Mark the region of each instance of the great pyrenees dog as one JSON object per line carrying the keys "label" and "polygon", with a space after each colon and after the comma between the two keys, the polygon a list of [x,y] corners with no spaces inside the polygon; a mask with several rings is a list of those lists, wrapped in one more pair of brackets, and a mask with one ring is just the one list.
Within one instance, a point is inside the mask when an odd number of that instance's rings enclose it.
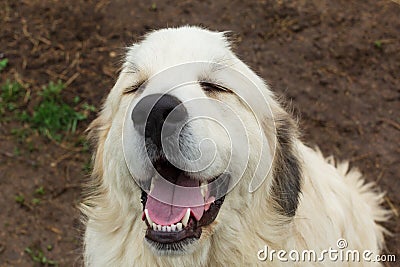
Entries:
{"label": "great pyrenees dog", "polygon": [[366,183],[358,170],[350,169],[347,162],[337,163],[331,158],[324,158],[318,149],[311,149],[301,142],[296,122],[283,107],[266,83],[238,58],[231,50],[227,34],[188,26],[158,30],[146,35],[142,41],[128,48],[117,82],[110,92],[99,115],[89,127],[90,137],[95,147],[93,172],[81,208],[86,229],[84,239],[84,266],[300,266],[379,266],[374,257],[383,249],[385,229],[379,223],[388,220],[389,213],[381,207],[383,197],[372,183]]}

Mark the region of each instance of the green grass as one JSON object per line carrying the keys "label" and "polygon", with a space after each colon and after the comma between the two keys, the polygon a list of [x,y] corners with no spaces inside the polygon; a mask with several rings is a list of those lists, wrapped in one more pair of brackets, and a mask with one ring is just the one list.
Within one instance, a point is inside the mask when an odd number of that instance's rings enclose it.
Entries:
{"label": "green grass", "polygon": [[61,141],[63,135],[76,132],[78,122],[86,119],[88,117],[85,113],[78,111],[73,107],[65,102],[61,97],[61,93],[65,86],[59,81],[58,83],[51,82],[46,86],[42,90],[39,94],[43,100],[38,105],[34,107],[34,111],[32,115],[29,119],[29,123],[43,135],[48,136],[48,137],[57,141]]}
{"label": "green grass", "polygon": [[377,40],[374,42],[374,46],[379,49],[382,49],[382,41],[381,40]]}
{"label": "green grass", "polygon": [[[65,86],[60,80],[56,83],[50,82],[37,93],[33,95],[37,104],[29,107],[30,109],[25,108],[31,97],[23,86],[17,82],[11,81],[7,79],[0,87],[0,120],[5,122],[16,121],[24,123],[23,127],[12,130],[12,133],[17,137],[19,141],[23,141],[35,131],[39,132],[40,134],[58,142],[60,142],[69,135],[75,133],[79,122],[85,120],[91,112],[95,112],[96,108],[92,105],[81,101],[80,97],[76,96],[72,99],[71,103],[67,103],[62,97]],[[7,67],[8,59],[2,59],[0,62],[0,71]]]}
{"label": "green grass", "polygon": [[[65,86],[60,80],[56,83],[50,82],[39,91],[36,95],[37,104],[29,109],[34,111],[29,112],[28,109],[24,109],[29,99],[27,99],[27,91],[22,85],[14,81],[7,80],[0,86],[0,120],[6,122],[15,121],[19,121],[25,124],[23,127],[12,130],[12,134],[16,135],[18,140],[22,141],[32,134],[32,130],[37,131],[42,135],[59,142],[70,134],[74,134],[77,130],[78,123],[86,119],[90,113],[96,111],[95,107],[86,103],[81,103],[81,97],[75,96],[71,104],[64,101],[62,95]],[[0,62],[0,71],[7,67],[8,59],[2,59]]]}
{"label": "green grass", "polygon": [[42,186],[38,187],[35,191],[35,194],[43,196],[45,193],[44,187]]}
{"label": "green grass", "polygon": [[[60,80],[56,83],[50,82],[39,91],[35,93],[35,90],[27,90],[28,84],[23,84],[7,79],[0,84],[0,122],[5,124],[10,123],[11,128],[10,132],[22,146],[22,150],[16,146],[13,152],[15,156],[20,156],[23,151],[32,152],[41,148],[31,137],[36,133],[58,142],[64,141],[69,142],[76,146],[82,147],[82,152],[89,152],[89,144],[82,135],[74,135],[77,131],[79,122],[86,120],[91,113],[96,112],[96,107],[83,101],[80,96],[73,97],[70,102],[66,102],[63,97],[63,91],[66,87]],[[0,73],[8,66],[9,60],[5,58],[0,60]],[[19,195],[14,199],[22,205],[26,204],[23,196]],[[90,173],[91,167],[90,163],[83,163],[83,170]],[[34,192],[37,195],[43,195],[44,191],[43,186]],[[40,204],[40,198],[32,200],[32,204]]]}
{"label": "green grass", "polygon": [[25,252],[29,255],[34,262],[40,263],[46,266],[58,266],[58,264],[56,261],[48,259],[47,258],[41,250],[34,250],[28,247],[26,249],[25,247]]}
{"label": "green grass", "polygon": [[23,98],[25,93],[23,88],[19,83],[15,82],[11,82],[10,80],[6,80],[6,81],[2,86],[1,84],[0,93],[0,115],[1,115],[8,111],[9,112],[13,112],[18,108],[20,107],[19,101]]}
{"label": "green grass", "polygon": [[0,61],[0,72],[6,68],[8,64],[8,59],[6,58],[2,59]]}
{"label": "green grass", "polygon": [[19,194],[15,196],[15,201],[19,204],[23,205],[25,202],[25,197],[21,194]]}
{"label": "green grass", "polygon": [[37,198],[33,198],[31,202],[32,202],[32,204],[36,205],[40,204],[41,200]]}
{"label": "green grass", "polygon": [[45,190],[43,186],[41,186],[36,189],[35,188],[34,195],[37,196],[33,198],[31,202],[32,202],[33,205],[38,205],[42,202],[41,201],[40,197],[44,196],[45,192]]}

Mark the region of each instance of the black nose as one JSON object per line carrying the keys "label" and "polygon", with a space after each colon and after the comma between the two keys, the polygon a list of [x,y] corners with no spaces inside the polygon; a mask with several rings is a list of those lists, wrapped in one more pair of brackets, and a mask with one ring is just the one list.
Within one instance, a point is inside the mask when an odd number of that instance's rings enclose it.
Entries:
{"label": "black nose", "polygon": [[131,117],[133,121],[135,129],[138,130],[141,135],[151,139],[157,146],[161,147],[161,131],[163,131],[163,136],[171,136],[182,124],[187,118],[187,110],[179,99],[171,95],[165,94],[153,94],[144,97],[137,103],[132,112]]}

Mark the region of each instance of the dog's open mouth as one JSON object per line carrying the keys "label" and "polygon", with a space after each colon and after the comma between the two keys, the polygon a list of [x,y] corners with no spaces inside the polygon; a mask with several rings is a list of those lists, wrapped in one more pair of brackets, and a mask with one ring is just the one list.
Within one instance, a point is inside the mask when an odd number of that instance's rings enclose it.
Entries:
{"label": "dog's open mouth", "polygon": [[222,205],[227,191],[230,177],[225,173],[201,182],[190,177],[182,171],[166,161],[159,161],[154,166],[161,177],[153,178],[148,193],[142,190],[143,218],[147,225],[146,238],[151,243],[156,243],[158,248],[174,249],[181,246],[172,246],[184,242],[191,241],[191,239],[199,239],[202,232],[202,227],[209,225],[215,220]]}

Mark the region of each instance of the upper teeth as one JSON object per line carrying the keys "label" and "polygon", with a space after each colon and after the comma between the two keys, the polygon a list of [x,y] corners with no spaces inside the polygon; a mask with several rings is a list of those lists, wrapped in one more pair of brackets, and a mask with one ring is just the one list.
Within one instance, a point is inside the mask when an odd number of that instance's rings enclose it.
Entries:
{"label": "upper teeth", "polygon": [[145,209],[145,215],[148,222],[151,228],[156,231],[171,232],[181,231],[182,229],[188,225],[188,223],[190,216],[190,209],[189,207],[186,211],[186,212],[182,219],[179,223],[168,225],[161,225],[154,223],[151,219],[149,215],[148,209]]}
{"label": "upper teeth", "polygon": [[151,179],[150,191],[148,192],[152,192],[152,191],[154,187],[155,178],[156,179],[158,178],[156,177],[155,177]]}
{"label": "upper teeth", "polygon": [[185,227],[187,226],[190,215],[190,208],[188,208],[186,212],[181,221],[182,221],[183,226]]}
{"label": "upper teeth", "polygon": [[207,182],[202,182],[200,186],[201,192],[201,193],[204,199],[206,196],[206,194],[208,190],[208,186]]}
{"label": "upper teeth", "polygon": [[145,209],[145,213],[147,221],[148,221],[149,225],[152,225],[153,223],[153,222],[150,217],[148,211],[148,209]]}

